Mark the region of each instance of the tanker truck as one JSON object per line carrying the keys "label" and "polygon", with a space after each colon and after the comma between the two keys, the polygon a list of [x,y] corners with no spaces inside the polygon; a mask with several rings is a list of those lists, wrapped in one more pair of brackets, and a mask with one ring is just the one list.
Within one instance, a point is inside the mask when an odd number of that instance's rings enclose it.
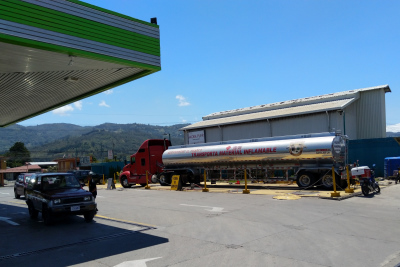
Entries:
{"label": "tanker truck", "polygon": [[344,188],[346,179],[347,136],[337,133],[324,133],[261,138],[177,146],[171,146],[171,142],[166,139],[151,139],[144,142],[136,153],[132,155],[130,163],[125,166],[120,174],[119,178],[123,187],[130,187],[135,184],[158,183],[165,186],[170,184],[173,175],[179,175],[183,184],[189,183],[200,184],[206,171],[206,176],[210,179],[223,176],[228,179],[236,180],[242,178],[245,170],[250,179],[262,180],[268,178],[275,170],[292,170],[296,182],[299,187],[321,186],[325,188],[333,188],[332,166],[334,168],[337,186]]}

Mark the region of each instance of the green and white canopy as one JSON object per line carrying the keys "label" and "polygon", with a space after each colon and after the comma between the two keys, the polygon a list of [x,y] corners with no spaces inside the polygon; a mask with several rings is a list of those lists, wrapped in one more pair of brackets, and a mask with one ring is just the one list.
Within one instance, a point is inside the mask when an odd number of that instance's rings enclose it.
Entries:
{"label": "green and white canopy", "polygon": [[50,1],[36,0],[0,0],[0,128],[29,118],[76,101],[161,70],[160,51],[159,26],[120,14],[76,0],[54,0]]}

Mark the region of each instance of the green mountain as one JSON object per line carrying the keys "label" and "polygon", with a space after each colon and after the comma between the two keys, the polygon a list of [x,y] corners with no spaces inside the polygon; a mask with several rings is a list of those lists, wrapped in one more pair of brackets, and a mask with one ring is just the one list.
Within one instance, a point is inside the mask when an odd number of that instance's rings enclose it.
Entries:
{"label": "green mountain", "polygon": [[67,157],[93,156],[100,161],[104,160],[107,156],[109,150],[113,150],[118,160],[124,160],[130,155],[136,152],[141,143],[148,139],[162,139],[171,137],[172,145],[180,145],[184,143],[183,134],[179,129],[189,124],[181,124],[169,126],[157,126],[141,124],[118,124],[106,123],[100,125],[91,127],[87,126],[79,126],[71,124],[47,124],[27,127],[19,125],[13,125],[6,128],[0,128],[0,149],[2,155],[17,141],[23,142],[31,154],[31,161],[51,161],[58,158]]}

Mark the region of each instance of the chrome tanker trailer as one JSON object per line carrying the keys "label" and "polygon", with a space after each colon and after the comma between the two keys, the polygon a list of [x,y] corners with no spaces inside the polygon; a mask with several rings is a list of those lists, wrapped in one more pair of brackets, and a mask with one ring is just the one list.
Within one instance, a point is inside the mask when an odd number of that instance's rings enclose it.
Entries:
{"label": "chrome tanker trailer", "polygon": [[271,171],[278,170],[294,170],[296,182],[300,187],[307,187],[318,185],[328,188],[333,188],[332,166],[334,167],[337,184],[344,189],[347,146],[346,137],[338,133],[322,133],[318,134],[299,135],[268,138],[263,138],[191,145],[171,146],[163,152],[162,157],[163,169],[157,176],[159,182],[163,185],[170,184],[172,175],[178,174],[184,182],[199,183],[202,179],[205,170],[209,178],[216,176],[222,177],[222,175],[231,179],[237,179],[246,170],[250,178],[260,180],[267,178]]}

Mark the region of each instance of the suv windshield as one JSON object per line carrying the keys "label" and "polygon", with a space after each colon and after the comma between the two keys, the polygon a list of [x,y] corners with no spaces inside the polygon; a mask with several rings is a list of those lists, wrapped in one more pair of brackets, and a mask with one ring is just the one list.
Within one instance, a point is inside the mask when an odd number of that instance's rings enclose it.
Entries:
{"label": "suv windshield", "polygon": [[53,176],[46,176],[42,177],[42,189],[45,190],[53,190],[71,188],[81,188],[81,186],[77,179],[72,175],[55,175]]}

